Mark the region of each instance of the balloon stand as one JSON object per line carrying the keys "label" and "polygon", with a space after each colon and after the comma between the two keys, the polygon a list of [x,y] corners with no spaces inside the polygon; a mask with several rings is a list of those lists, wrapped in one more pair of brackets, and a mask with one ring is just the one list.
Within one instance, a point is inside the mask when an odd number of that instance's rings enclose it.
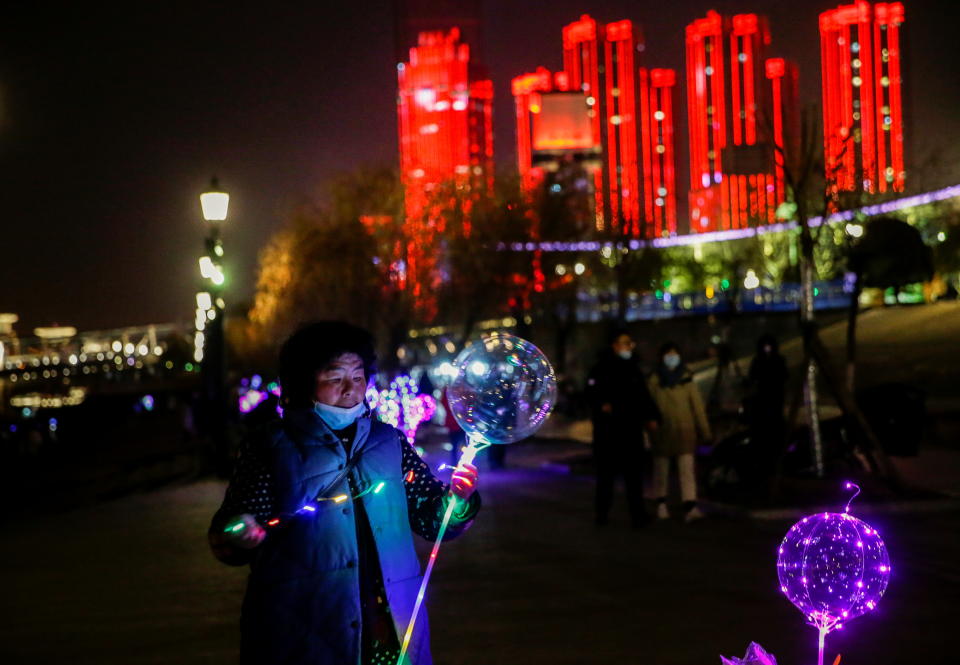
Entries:
{"label": "balloon stand", "polygon": [[823,665],[824,652],[825,646],[825,639],[829,629],[825,626],[819,626],[818,653],[818,665]]}
{"label": "balloon stand", "polygon": [[[447,528],[458,503],[457,498],[451,493],[448,505],[441,522],[439,530],[426,566],[422,580],[401,646],[401,651],[397,661],[397,665],[405,665],[405,658],[425,595],[426,590]],[[458,465],[467,464],[472,464],[477,454],[482,450],[491,445],[475,435],[469,434],[469,443],[462,452]]]}

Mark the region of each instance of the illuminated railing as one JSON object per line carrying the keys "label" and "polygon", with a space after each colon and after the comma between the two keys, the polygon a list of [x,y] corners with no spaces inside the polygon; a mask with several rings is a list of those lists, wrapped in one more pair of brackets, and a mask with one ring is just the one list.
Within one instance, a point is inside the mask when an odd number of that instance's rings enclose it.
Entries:
{"label": "illuminated railing", "polygon": [[[797,221],[786,221],[780,223],[741,229],[674,236],[649,240],[635,239],[620,242],[594,241],[556,242],[552,241],[503,243],[497,245],[497,251],[590,252],[599,251],[605,247],[625,247],[633,251],[647,247],[662,248],[738,240],[766,234],[780,233],[797,228]],[[833,224],[848,222],[860,217],[872,217],[889,214],[919,206],[960,197],[960,184],[933,191],[849,210],[833,214],[825,219],[821,216],[812,217],[808,222],[809,227],[818,227],[824,223]]]}

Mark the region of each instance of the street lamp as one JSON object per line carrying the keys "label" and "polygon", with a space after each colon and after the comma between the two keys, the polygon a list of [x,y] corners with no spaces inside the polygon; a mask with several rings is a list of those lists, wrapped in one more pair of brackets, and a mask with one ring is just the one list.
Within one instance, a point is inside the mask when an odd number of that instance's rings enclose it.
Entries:
{"label": "street lamp", "polygon": [[229,194],[220,190],[217,179],[214,177],[211,182],[210,190],[202,194],[200,198],[204,218],[207,222],[222,221],[226,220],[229,203]]}
{"label": "street lamp", "polygon": [[207,425],[213,442],[213,468],[222,473],[227,459],[226,423],[227,412],[226,389],[226,352],[224,336],[225,303],[223,297],[225,278],[222,266],[224,252],[219,229],[228,216],[229,194],[221,190],[217,179],[213,178],[209,189],[200,196],[201,209],[207,229],[204,247],[205,251],[199,260],[200,273],[203,284],[196,295],[196,311],[194,341],[194,360],[200,364]]}

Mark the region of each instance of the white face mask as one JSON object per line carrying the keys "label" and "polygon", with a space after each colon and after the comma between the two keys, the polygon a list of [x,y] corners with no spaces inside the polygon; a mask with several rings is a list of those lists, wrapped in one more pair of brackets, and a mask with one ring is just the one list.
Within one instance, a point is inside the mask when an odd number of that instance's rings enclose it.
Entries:
{"label": "white face mask", "polygon": [[332,430],[340,430],[345,428],[354,423],[357,418],[363,413],[365,407],[362,401],[356,405],[348,408],[324,404],[319,402],[315,402],[315,411],[325,422]]}
{"label": "white face mask", "polygon": [[673,353],[669,353],[664,356],[663,361],[668,370],[673,370],[680,366],[681,361],[681,357],[677,354]]}
{"label": "white face mask", "polygon": [[632,357],[633,353],[632,350],[626,349],[616,350],[617,355],[623,359],[628,360]]}

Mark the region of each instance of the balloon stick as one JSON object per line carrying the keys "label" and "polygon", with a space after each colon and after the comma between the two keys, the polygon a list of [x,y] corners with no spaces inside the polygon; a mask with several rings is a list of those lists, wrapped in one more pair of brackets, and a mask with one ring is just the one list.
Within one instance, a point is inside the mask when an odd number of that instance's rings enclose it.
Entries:
{"label": "balloon stick", "polygon": [[[447,528],[458,502],[456,497],[450,490],[450,500],[440,525],[437,536],[428,560],[414,606],[403,640],[400,654],[397,661],[397,665],[405,665],[405,658],[415,625],[441,544]],[[490,444],[470,433],[469,438],[470,442],[461,455],[458,465],[471,464],[477,453],[490,445]]]}
{"label": "balloon stick", "polygon": [[823,665],[823,661],[825,642],[825,638],[829,629],[825,626],[821,626],[819,629],[818,652],[818,665]]}

